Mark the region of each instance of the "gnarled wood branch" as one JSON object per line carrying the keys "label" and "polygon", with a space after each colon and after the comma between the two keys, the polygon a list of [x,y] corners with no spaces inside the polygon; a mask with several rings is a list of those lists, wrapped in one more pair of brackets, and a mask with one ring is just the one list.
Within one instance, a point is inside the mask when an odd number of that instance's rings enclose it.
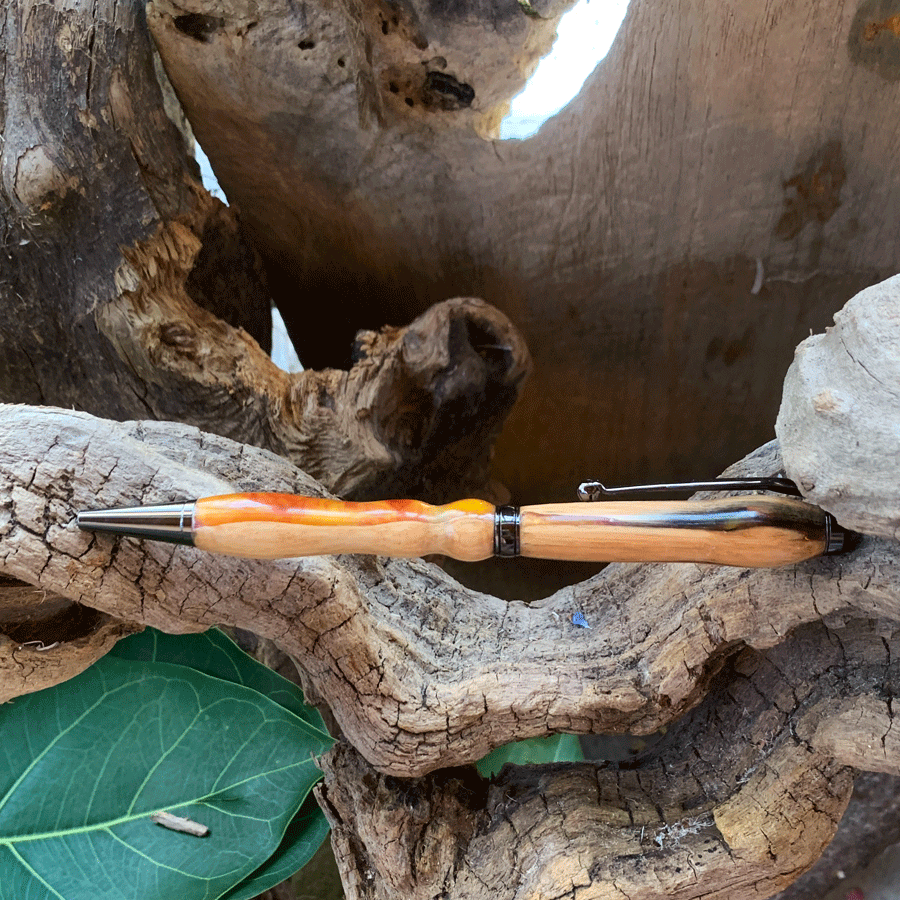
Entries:
{"label": "gnarled wood branch", "polygon": [[[426,562],[348,557],[267,563],[218,558],[190,549],[81,533],[72,526],[74,509],[262,487],[315,494],[322,488],[284,459],[262,450],[171,423],[112,423],[80,413],[6,405],[0,409],[0,489],[11,499],[2,529],[0,572],[121,620],[186,632],[225,622],[271,638],[299,662],[313,691],[330,707],[354,751],[342,747],[327,762],[322,798],[333,819],[344,876],[355,896],[430,896],[438,889],[463,897],[579,892],[585,896],[688,897],[754,887],[761,896],[776,891],[812,863],[831,834],[850,793],[850,767],[897,773],[900,748],[891,729],[900,609],[900,550],[891,538],[866,536],[853,553],[777,570],[743,570],[691,565],[612,565],[595,578],[534,604],[509,603],[466,589]],[[505,772],[487,787],[463,766],[499,743],[552,732],[655,731],[665,724],[669,734],[633,768],[590,765]],[[749,456],[733,473],[768,474],[782,466],[774,443]],[[841,319],[865,331],[867,296],[862,294]],[[85,663],[80,657],[57,674],[65,678]],[[590,627],[572,621],[578,611]],[[894,340],[882,327],[879,340]]]}
{"label": "gnarled wood branch", "polygon": [[[692,715],[678,721],[643,770],[615,772],[607,767],[508,773],[487,788],[471,774],[441,773],[413,783],[370,778],[368,764],[329,762],[324,799],[335,821],[347,885],[369,885],[359,896],[390,896],[393,889],[423,897],[438,884],[458,896],[582,887],[588,896],[604,896],[611,886],[630,896],[690,896],[757,883],[761,893],[774,891],[811,863],[834,828],[850,788],[847,765],[896,769],[896,746],[879,738],[890,733],[890,708],[874,694],[893,684],[893,631],[861,625],[853,618],[861,613],[895,621],[900,613],[895,546],[881,539],[867,540],[854,556],[779,572],[739,572],[687,566],[612,567],[591,583],[565,591],[533,608],[500,602],[465,590],[425,563],[347,559],[265,564],[203,556],[190,550],[73,532],[71,511],[89,500],[124,502],[250,486],[264,476],[271,487],[314,492],[317,487],[275,456],[175,425],[115,425],[72,413],[3,407],[4,488],[14,501],[3,535],[4,571],[122,616],[173,630],[194,630],[219,622],[239,624],[275,639],[298,659],[352,741],[385,771],[406,776],[473,760],[492,744],[551,730],[655,728],[698,702],[713,682],[717,686]],[[856,745],[835,743],[835,726],[848,708],[856,710]],[[824,616],[838,639],[816,626],[779,645],[791,628]],[[33,454],[28,480],[13,468],[28,446]],[[582,610],[592,628],[575,627],[571,610]],[[751,463],[775,462],[771,448]],[[725,654],[742,644],[748,648],[729,661]]]}
{"label": "gnarled wood branch", "polygon": [[270,299],[260,260],[240,229],[236,213],[210,197],[194,179],[182,137],[166,116],[153,70],[145,24],[134,3],[72,3],[63,8],[17,0],[0,11],[7,111],[0,154],[3,277],[0,281],[0,396],[4,400],[79,408],[104,417],[173,419],[279,452],[346,497],[395,492],[439,498],[461,490],[488,492],[488,464],[493,442],[519,392],[530,361],[522,338],[504,315],[477,299],[459,299],[436,305],[407,327],[358,335],[355,364],[347,370],[285,374],[264,352],[271,326]]}
{"label": "gnarled wood branch", "polygon": [[[854,612],[891,619],[900,614],[900,587],[893,575],[897,552],[893,542],[871,538],[851,557],[817,560],[786,569],[746,571],[691,565],[618,566],[536,604],[509,603],[466,589],[426,562],[367,558],[320,558],[272,563],[220,558],[194,550],[79,533],[73,524],[74,509],[122,505],[259,488],[317,494],[322,490],[282,458],[183,426],[156,424],[118,425],[75,413],[5,406],[0,417],[0,488],[11,500],[2,536],[2,572],[130,621],[138,621],[176,632],[197,630],[221,623],[247,628],[272,639],[296,658],[352,743],[380,770],[408,777],[475,759],[501,743],[556,731],[655,731],[700,701],[719,660],[739,645],[772,647],[799,624]],[[774,470],[778,460],[772,449],[748,462],[757,472]],[[571,621],[578,610],[592,626],[585,630]]]}
{"label": "gnarled wood branch", "polygon": [[[769,896],[807,868],[833,833],[853,786],[849,766],[859,766],[881,752],[879,735],[891,733],[893,714],[883,692],[900,678],[900,632],[853,620],[849,629],[827,630],[820,624],[801,627],[779,646],[766,651],[743,650],[730,659],[702,704],[672,727],[648,756],[628,763],[507,768],[488,784],[471,769],[442,770],[422,779],[400,780],[375,774],[360,756],[345,746],[334,748],[324,760],[325,780],[318,793],[333,826],[333,842],[350,896],[371,898],[490,897],[669,898]],[[843,752],[817,738],[823,728],[839,723],[841,707],[856,704],[878,708],[878,726],[860,736],[869,753]],[[895,743],[884,755],[883,764],[900,773],[900,748]]]}

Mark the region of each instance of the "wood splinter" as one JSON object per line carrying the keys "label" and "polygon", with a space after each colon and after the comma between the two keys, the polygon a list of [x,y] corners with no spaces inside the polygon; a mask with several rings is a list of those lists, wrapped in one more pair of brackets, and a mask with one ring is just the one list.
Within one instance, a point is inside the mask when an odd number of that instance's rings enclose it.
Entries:
{"label": "wood splinter", "polygon": [[208,827],[188,818],[175,815],[165,811],[162,811],[151,814],[150,818],[152,822],[165,828],[174,831],[185,833],[197,837],[205,837],[209,835],[210,831]]}

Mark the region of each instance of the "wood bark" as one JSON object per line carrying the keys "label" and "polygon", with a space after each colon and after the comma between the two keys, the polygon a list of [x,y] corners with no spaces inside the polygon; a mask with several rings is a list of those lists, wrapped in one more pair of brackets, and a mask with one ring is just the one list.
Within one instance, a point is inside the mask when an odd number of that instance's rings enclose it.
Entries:
{"label": "wood bark", "polygon": [[811,869],[777,896],[777,900],[816,900],[841,883],[852,889],[867,876],[866,870],[883,851],[900,840],[900,818],[897,811],[896,798],[900,785],[899,776],[880,773],[860,773],[855,777],[853,794],[834,838]]}

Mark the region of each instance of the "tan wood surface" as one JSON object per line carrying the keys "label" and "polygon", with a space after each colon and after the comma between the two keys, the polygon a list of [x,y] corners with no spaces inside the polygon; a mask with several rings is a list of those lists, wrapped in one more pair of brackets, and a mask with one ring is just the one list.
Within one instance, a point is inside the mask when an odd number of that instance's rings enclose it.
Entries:
{"label": "tan wood surface", "polygon": [[697,562],[754,567],[787,566],[822,554],[825,544],[825,519],[822,510],[794,499],[763,496],[744,496],[705,501],[646,501],[546,504],[522,508],[521,547],[522,556],[567,560],[619,562]]}

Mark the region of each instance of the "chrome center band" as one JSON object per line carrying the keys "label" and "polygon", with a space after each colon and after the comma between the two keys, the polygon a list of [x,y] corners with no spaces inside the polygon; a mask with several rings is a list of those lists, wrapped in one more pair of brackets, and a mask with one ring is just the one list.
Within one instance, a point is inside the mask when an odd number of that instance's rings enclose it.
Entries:
{"label": "chrome center band", "polygon": [[520,555],[520,526],[521,516],[519,507],[509,505],[496,507],[495,515],[494,538],[494,555],[502,557],[514,557]]}

